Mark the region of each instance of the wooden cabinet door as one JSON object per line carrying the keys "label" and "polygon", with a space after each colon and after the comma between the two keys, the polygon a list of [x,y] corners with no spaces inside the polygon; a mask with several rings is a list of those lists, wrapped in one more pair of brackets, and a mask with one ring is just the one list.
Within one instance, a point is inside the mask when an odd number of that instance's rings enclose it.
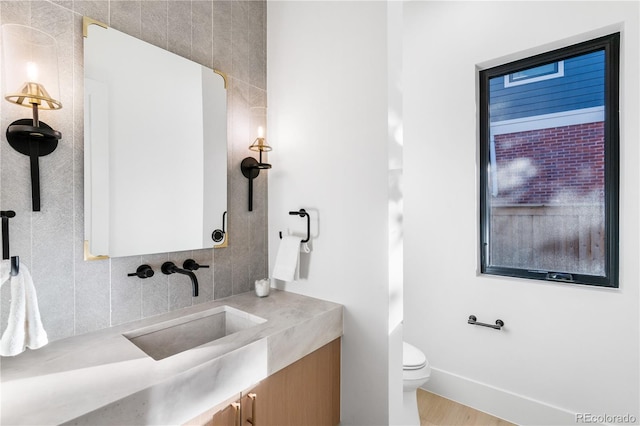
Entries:
{"label": "wooden cabinet door", "polygon": [[239,399],[232,402],[223,409],[211,415],[214,409],[197,417],[184,425],[213,426],[337,426],[340,421],[340,337],[287,367],[263,380],[249,392],[243,392]]}
{"label": "wooden cabinet door", "polygon": [[[252,392],[256,394],[254,415],[257,421],[253,426],[328,426],[337,425],[340,420],[340,338],[319,349],[262,381]],[[243,422],[243,426],[250,425]]]}
{"label": "wooden cabinet door", "polygon": [[252,425],[257,426],[264,424],[258,416],[258,397],[259,399],[258,393],[261,392],[258,386],[250,391],[251,392],[244,393],[241,399],[241,426],[250,426]]}
{"label": "wooden cabinet door", "polygon": [[[213,415],[211,421],[210,426],[240,426],[241,406],[240,401],[229,404],[224,410],[219,411]],[[209,426],[209,424],[205,425]]]}

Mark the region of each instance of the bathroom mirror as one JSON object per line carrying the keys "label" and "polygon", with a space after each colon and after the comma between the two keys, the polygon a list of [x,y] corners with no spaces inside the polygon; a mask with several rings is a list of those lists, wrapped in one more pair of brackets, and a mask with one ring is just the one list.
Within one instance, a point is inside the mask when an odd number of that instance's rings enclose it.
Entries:
{"label": "bathroom mirror", "polygon": [[[212,231],[223,228],[223,215],[227,207],[227,93],[223,74],[113,29],[85,17],[84,32],[85,131],[85,244],[90,258],[98,256],[116,257],[209,248],[213,247]],[[220,246],[226,246],[225,237]]]}

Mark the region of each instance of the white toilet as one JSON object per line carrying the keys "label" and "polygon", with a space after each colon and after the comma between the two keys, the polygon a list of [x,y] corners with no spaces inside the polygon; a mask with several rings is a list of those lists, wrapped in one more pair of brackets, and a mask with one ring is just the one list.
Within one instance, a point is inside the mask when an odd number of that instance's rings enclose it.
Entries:
{"label": "white toilet", "polygon": [[417,389],[429,380],[431,372],[430,366],[426,357],[422,351],[409,343],[403,342],[403,414],[402,424],[409,426],[419,426],[420,422],[417,401]]}

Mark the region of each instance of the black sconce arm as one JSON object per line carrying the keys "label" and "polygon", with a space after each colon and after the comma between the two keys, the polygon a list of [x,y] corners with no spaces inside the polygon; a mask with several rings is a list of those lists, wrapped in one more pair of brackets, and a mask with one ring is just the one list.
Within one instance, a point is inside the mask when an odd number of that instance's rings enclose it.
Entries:
{"label": "black sconce arm", "polygon": [[260,163],[255,158],[251,157],[247,157],[242,161],[241,166],[242,174],[249,180],[248,195],[248,211],[253,211],[253,179],[259,176],[260,170],[269,169],[272,167],[271,164],[262,162],[262,153],[260,153]]}
{"label": "black sconce arm", "polygon": [[58,141],[61,137],[61,133],[53,129],[45,123],[34,117],[34,119],[23,119],[17,120],[10,124],[6,132],[7,142],[17,151],[30,157],[30,162],[32,189],[32,211],[40,211],[40,189],[39,166],[39,157],[48,155],[54,151],[57,147]]}

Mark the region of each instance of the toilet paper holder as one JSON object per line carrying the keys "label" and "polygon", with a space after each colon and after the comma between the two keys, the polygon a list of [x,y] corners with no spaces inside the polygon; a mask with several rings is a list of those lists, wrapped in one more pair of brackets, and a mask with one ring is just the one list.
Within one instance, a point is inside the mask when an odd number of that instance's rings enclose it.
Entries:
{"label": "toilet paper holder", "polygon": [[[287,214],[292,215],[297,215],[301,217],[306,217],[307,221],[307,237],[301,241],[301,243],[305,243],[309,242],[310,238],[310,217],[308,213],[307,213],[305,209],[301,209],[298,211],[291,211]],[[280,231],[279,234],[280,239],[282,239],[282,231]]]}

